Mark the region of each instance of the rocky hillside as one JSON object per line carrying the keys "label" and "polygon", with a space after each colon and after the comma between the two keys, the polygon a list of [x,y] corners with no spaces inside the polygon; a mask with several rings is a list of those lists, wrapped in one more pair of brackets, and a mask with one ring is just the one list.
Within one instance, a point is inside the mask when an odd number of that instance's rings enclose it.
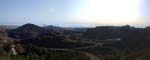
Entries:
{"label": "rocky hillside", "polygon": [[[0,46],[1,52],[3,48],[4,50],[2,51],[4,51],[11,54],[12,55],[16,55],[23,52],[24,50],[21,45],[20,42],[20,40],[19,39],[15,39],[8,37],[7,30],[8,29],[0,29]],[[5,55],[4,54],[4,53],[0,53],[0,55]],[[1,57],[2,56],[0,56],[0,57]]]}
{"label": "rocky hillside", "polygon": [[33,24],[28,24],[30,23],[26,24],[16,29],[9,31],[9,37],[20,39],[21,39],[21,42],[27,44],[29,43],[39,46],[52,48],[56,48],[69,47],[74,47],[83,45],[85,44],[81,44],[81,45],[78,43],[71,42],[69,38],[66,37],[66,35],[55,30],[49,29],[44,28]]}
{"label": "rocky hillside", "polygon": [[[11,30],[1,29],[0,30],[0,60],[62,60],[70,60],[74,59],[81,60],[89,60],[88,57],[80,52],[76,51],[61,50],[49,49],[49,48],[68,47],[76,47],[76,44],[65,41],[66,37],[54,31],[48,30],[33,24],[26,24],[16,29]],[[46,47],[50,47],[48,48],[44,48]],[[21,44],[24,43],[26,44]],[[77,45],[80,46],[82,45]]]}
{"label": "rocky hillside", "polygon": [[[93,29],[89,29],[83,34],[82,38],[84,39],[99,40],[104,40],[116,38],[120,38],[121,40],[117,42],[119,43],[115,43],[117,47],[118,46],[119,46],[125,49],[135,49],[133,50],[138,49],[149,47],[150,41],[150,37],[149,39],[150,33],[150,29],[149,27],[143,28],[137,28],[133,27],[126,25],[128,26],[123,26],[119,27],[109,26],[97,27]],[[124,48],[125,47],[127,48]]]}
{"label": "rocky hillside", "polygon": [[35,37],[40,34],[43,33],[52,33],[53,32],[54,34],[54,31],[48,30],[36,25],[28,23],[29,24],[26,24],[18,28],[14,29],[10,31],[9,30],[9,35],[8,33],[9,37],[16,38],[25,39],[29,39]]}
{"label": "rocky hillside", "polygon": [[89,28],[82,36],[82,38],[86,39],[90,39],[95,40],[93,39],[98,40],[104,40],[114,38],[120,38],[120,30],[119,32],[120,28],[121,27],[107,26],[102,26],[94,28]]}

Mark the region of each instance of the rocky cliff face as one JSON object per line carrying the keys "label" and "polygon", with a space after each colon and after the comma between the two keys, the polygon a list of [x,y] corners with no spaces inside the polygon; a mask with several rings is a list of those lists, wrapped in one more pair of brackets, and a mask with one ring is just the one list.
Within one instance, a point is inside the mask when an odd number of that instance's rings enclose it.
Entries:
{"label": "rocky cliff face", "polygon": [[6,53],[10,53],[12,55],[17,55],[18,53],[22,53],[24,50],[21,45],[20,42],[20,40],[19,39],[15,39],[8,37],[7,30],[8,29],[0,29],[0,47],[2,47],[8,52]]}

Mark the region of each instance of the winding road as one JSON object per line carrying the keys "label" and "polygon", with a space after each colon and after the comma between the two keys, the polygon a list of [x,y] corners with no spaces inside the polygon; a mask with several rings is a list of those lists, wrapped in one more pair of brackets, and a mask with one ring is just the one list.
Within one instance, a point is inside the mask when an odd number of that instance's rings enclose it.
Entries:
{"label": "winding road", "polygon": [[[112,39],[111,41],[107,41],[102,43],[103,42],[81,42],[84,43],[91,43],[95,45],[93,45],[87,46],[74,48],[70,49],[51,49],[54,50],[59,50],[63,51],[61,50],[66,51],[78,51],[84,54],[90,58],[90,60],[101,60],[100,57],[99,57],[96,55],[95,54],[84,51],[80,51],[83,49],[86,49],[95,47],[99,46],[103,46],[103,44],[105,44],[109,43],[114,42]],[[115,41],[116,41],[116,40],[115,39]],[[109,48],[109,47],[108,46],[108,48]]]}
{"label": "winding road", "polygon": [[87,52],[83,52],[83,54],[84,54],[90,58],[90,60],[102,60],[100,58],[93,54]]}
{"label": "winding road", "polygon": [[87,52],[78,50],[70,49],[54,49],[56,48],[50,50],[54,50],[67,51],[78,51],[85,55],[89,57],[90,60],[101,60],[99,57],[94,54]]}

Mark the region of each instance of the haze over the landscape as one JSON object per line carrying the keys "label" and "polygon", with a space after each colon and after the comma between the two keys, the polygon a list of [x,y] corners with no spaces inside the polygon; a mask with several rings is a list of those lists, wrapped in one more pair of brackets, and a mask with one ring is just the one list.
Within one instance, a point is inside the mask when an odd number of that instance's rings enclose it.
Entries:
{"label": "haze over the landscape", "polygon": [[149,5],[149,1],[147,0],[0,0],[0,24],[3,25],[21,25],[27,23],[32,23],[41,25],[44,24],[48,25],[67,26],[85,26],[110,25],[124,25],[128,24],[130,25],[143,27],[144,26],[148,26],[150,21],[149,20]]}
{"label": "haze over the landscape", "polygon": [[0,0],[0,60],[150,60],[150,0]]}

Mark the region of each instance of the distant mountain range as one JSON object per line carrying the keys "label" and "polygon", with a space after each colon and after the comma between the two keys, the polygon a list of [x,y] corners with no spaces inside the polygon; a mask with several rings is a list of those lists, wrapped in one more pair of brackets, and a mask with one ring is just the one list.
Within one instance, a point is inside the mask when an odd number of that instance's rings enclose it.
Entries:
{"label": "distant mountain range", "polygon": [[71,47],[76,45],[77,44],[78,46],[77,42],[75,45],[75,43],[67,42],[67,39],[69,38],[67,38],[65,33],[63,32],[69,32],[69,34],[74,34],[77,32],[74,33],[74,31],[69,30],[59,27],[52,26],[42,27],[32,24],[28,23],[29,24],[26,24],[22,26],[15,29],[10,30],[8,33],[9,37],[15,38],[18,39],[22,39],[20,40],[24,43],[31,43],[39,46],[50,47],[69,47],[69,46]]}
{"label": "distant mountain range", "polygon": [[[4,28],[0,28],[0,44],[3,45],[5,50],[7,51],[10,47],[6,46],[10,44],[17,52],[22,51],[24,51],[24,49],[23,45],[34,45],[39,47],[54,48],[74,48],[81,47],[86,48],[86,46],[90,48],[85,49],[85,51],[87,50],[94,52],[102,52],[104,53],[99,55],[104,55],[103,57],[107,58],[112,54],[112,56],[114,56],[119,59],[120,57],[124,59],[126,56],[127,60],[133,58],[142,60],[146,58],[145,57],[149,60],[150,52],[149,53],[150,47],[150,27],[142,28],[136,28],[128,25],[124,26],[98,26],[94,28],[77,28],[67,27],[63,27],[51,26],[53,25],[41,27],[37,25],[29,23],[28,23],[19,27],[11,29],[9,27],[9,29],[5,27]],[[101,42],[101,40],[105,40],[107,42],[112,39],[114,39],[118,38],[120,39],[114,42],[103,44],[103,42]],[[94,40],[98,41],[98,42],[90,44],[91,43],[89,40],[94,41]],[[88,41],[84,43],[82,43],[84,39]],[[78,39],[74,38],[77,37],[78,37]],[[107,55],[108,57],[104,57]],[[98,45],[101,44],[102,43],[102,45]],[[71,42],[74,41],[76,42]],[[115,53],[113,52],[116,51]],[[90,43],[88,43],[89,41]],[[82,50],[84,51],[84,49]],[[108,52],[107,50],[108,48]],[[119,54],[119,58],[118,56]],[[77,35],[79,36],[76,36]]]}
{"label": "distant mountain range", "polygon": [[[15,29],[13,29],[8,32],[9,37],[17,39],[21,39],[24,43],[31,43],[37,45],[49,47],[60,47],[65,46],[65,47],[70,45],[71,46],[70,44],[74,44],[67,41],[68,40],[71,38],[67,36],[76,37],[75,35],[79,35],[78,34],[81,36],[78,36],[79,38],[93,40],[106,40],[111,39],[120,38],[120,39],[119,43],[115,44],[117,46],[124,47],[122,46],[126,47],[130,48],[130,49],[134,47],[134,49],[138,49],[146,47],[150,44],[149,38],[150,34],[150,29],[149,27],[145,28],[138,28],[132,27],[128,25],[124,26],[101,26],[94,28],[66,28],[54,26],[48,26],[42,27],[32,24],[29,23]],[[121,45],[118,45],[119,44]]]}
{"label": "distant mountain range", "polygon": [[138,28],[132,27],[128,25],[124,26],[102,26],[94,28],[91,28],[86,31],[82,36],[82,39],[94,40],[100,40],[98,41],[103,40],[105,40],[118,38],[122,39],[117,43],[115,43],[117,47],[118,46],[119,46],[123,48],[125,47],[129,49],[139,49],[148,47],[150,44],[150,36],[149,38],[150,34],[150,29],[149,27],[143,28]]}
{"label": "distant mountain range", "polygon": [[0,28],[3,29],[14,29],[20,27],[18,26],[13,25],[15,26],[12,25],[0,25]]}
{"label": "distant mountain range", "polygon": [[67,35],[74,35],[81,34],[87,30],[89,28],[80,28],[68,27],[61,27],[50,25],[49,26],[45,26],[43,27],[49,30],[53,30],[61,33]]}

